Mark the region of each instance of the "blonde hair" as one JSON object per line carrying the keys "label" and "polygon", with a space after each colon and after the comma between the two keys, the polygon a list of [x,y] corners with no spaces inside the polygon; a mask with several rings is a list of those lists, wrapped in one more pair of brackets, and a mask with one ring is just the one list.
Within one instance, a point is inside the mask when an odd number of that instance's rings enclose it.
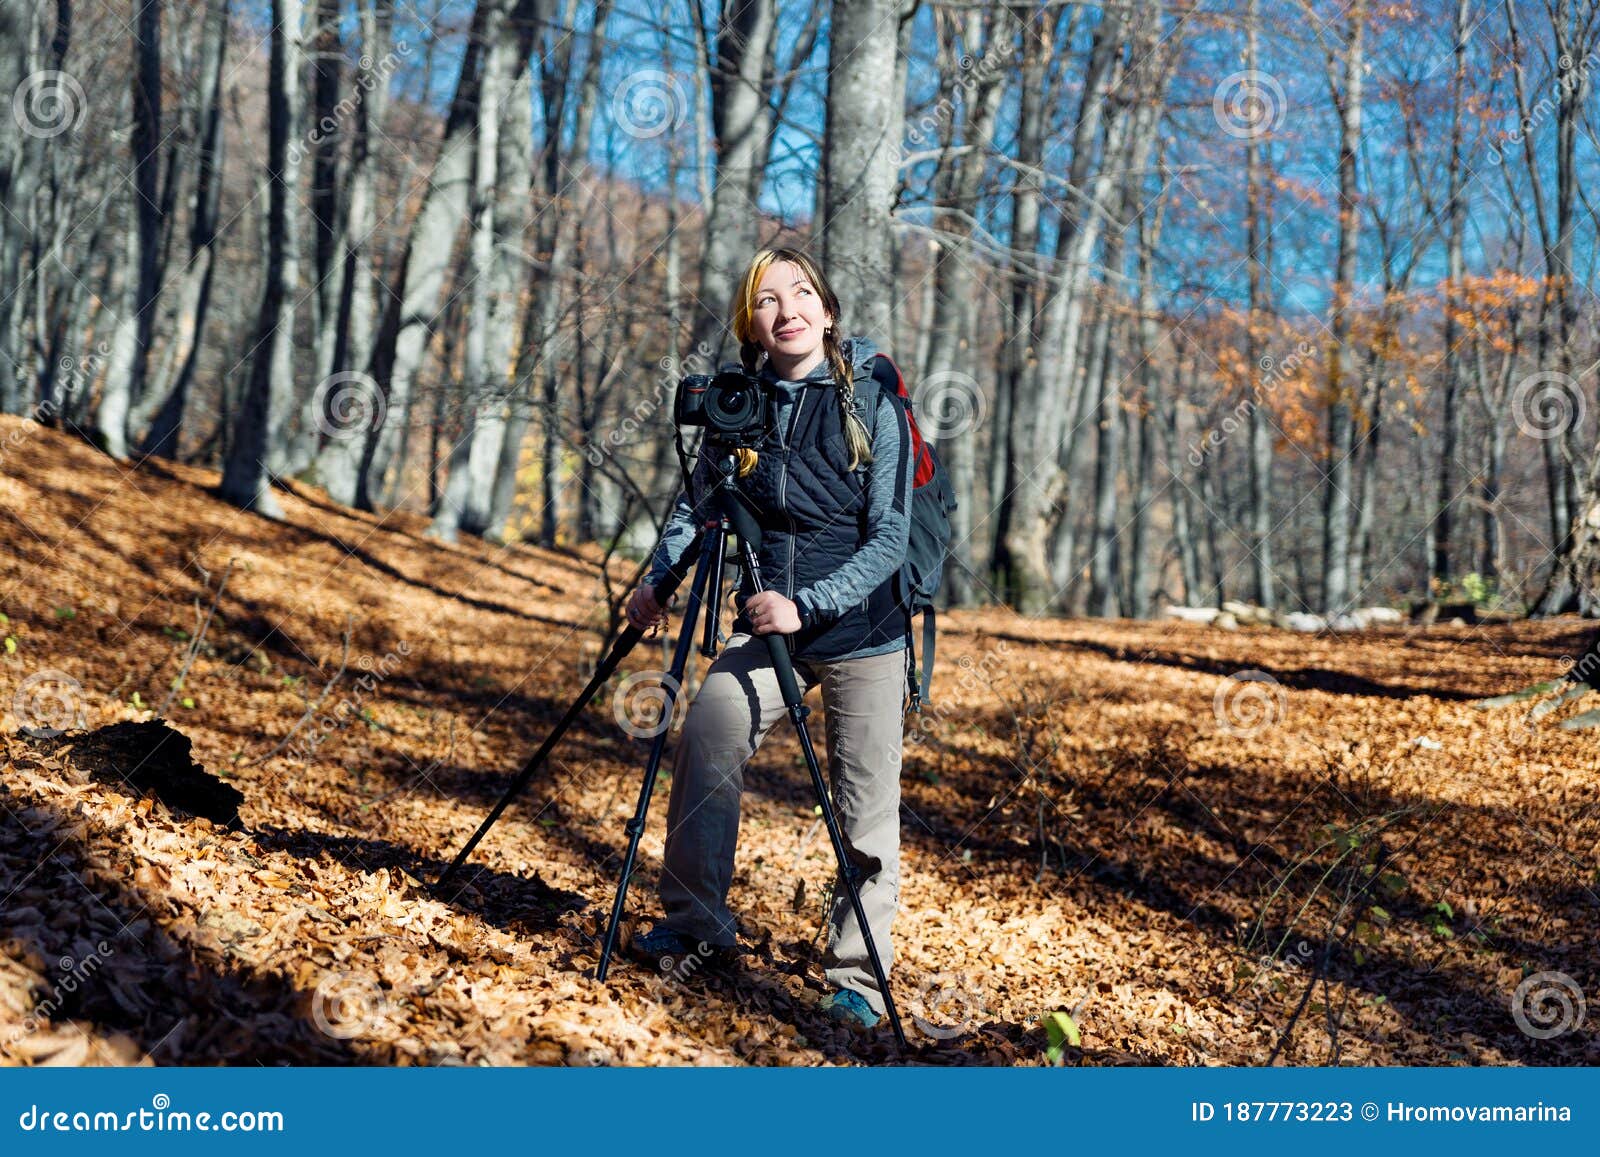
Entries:
{"label": "blonde hair", "polygon": [[[740,346],[740,359],[745,369],[753,374],[758,369],[764,349],[754,336],[753,313],[760,284],[768,269],[777,262],[792,262],[817,291],[827,312],[837,321],[841,313],[839,300],[817,264],[810,256],[797,248],[763,248],[755,254],[744,273],[733,303],[731,329]],[[850,470],[873,461],[870,437],[865,423],[856,411],[853,372],[843,353],[842,344],[832,326],[823,335],[823,350],[832,372],[833,384],[839,396],[843,431],[850,456]]]}

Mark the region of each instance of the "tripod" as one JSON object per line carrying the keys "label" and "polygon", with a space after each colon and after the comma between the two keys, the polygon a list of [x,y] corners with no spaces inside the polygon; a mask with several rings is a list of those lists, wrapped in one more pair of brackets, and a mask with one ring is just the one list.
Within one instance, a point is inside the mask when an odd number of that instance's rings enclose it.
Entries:
{"label": "tripod", "polygon": [[[696,539],[656,591],[657,600],[664,605],[687,575],[690,557],[696,558],[690,595],[670,670],[665,679],[661,724],[652,741],[634,814],[624,827],[629,839],[595,977],[606,980],[660,765],[677,694],[686,672],[691,642],[701,609],[710,602],[700,653],[713,657],[720,614],[720,581],[727,535],[731,532],[739,543],[739,562],[757,591],[764,589],[755,550],[762,533],[736,483],[737,459],[731,450],[718,456],[716,485],[708,497],[711,510],[701,523]],[[777,633],[764,636],[786,710],[795,728],[844,884],[898,1044],[908,1045],[859,893],[860,869],[850,859],[824,777],[805,722],[810,712],[802,698],[785,638]],[[441,888],[448,882],[512,801],[519,795],[555,744],[645,632],[631,625],[622,632],[582,692],[439,879]]]}

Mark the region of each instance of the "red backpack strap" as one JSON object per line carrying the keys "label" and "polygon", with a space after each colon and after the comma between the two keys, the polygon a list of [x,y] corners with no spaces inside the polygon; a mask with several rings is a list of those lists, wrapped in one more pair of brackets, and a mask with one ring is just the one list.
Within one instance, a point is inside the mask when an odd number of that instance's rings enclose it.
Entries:
{"label": "red backpack strap", "polygon": [[920,488],[932,480],[935,469],[934,460],[917,425],[908,388],[897,366],[887,354],[876,353],[873,374],[883,389],[891,391],[900,398],[906,415],[911,437],[914,467],[913,488]]}

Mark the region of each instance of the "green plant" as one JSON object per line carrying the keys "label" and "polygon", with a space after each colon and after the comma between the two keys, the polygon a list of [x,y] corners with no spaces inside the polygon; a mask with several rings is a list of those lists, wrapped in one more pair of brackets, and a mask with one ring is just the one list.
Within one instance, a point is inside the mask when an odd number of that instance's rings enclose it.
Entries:
{"label": "green plant", "polygon": [[1065,1010],[1057,1010],[1047,1014],[1041,1018],[1047,1034],[1046,1058],[1053,1065],[1061,1065],[1064,1059],[1065,1049],[1069,1046],[1080,1049],[1082,1043],[1080,1030],[1073,1017]]}
{"label": "green plant", "polygon": [[1447,901],[1441,899],[1429,907],[1424,914],[1425,923],[1432,934],[1441,939],[1454,939],[1454,932],[1449,923],[1454,917],[1453,909]]}

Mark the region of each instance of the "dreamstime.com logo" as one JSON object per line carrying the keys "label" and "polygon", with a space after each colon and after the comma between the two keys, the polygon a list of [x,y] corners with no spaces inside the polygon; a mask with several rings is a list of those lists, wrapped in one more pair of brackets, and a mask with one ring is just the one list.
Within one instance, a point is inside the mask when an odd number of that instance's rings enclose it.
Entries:
{"label": "dreamstime.com logo", "polygon": [[669,672],[644,671],[631,674],[621,681],[613,695],[612,708],[614,719],[626,734],[637,739],[653,739],[669,728],[681,704],[679,685]]}
{"label": "dreamstime.com logo", "polygon": [[121,1112],[105,1110],[58,1110],[33,1103],[18,1116],[18,1127],[25,1132],[61,1133],[104,1132],[285,1132],[284,1114],[280,1111],[228,1110],[216,1113],[172,1109],[171,1097],[164,1092],[153,1095],[149,1107]]}
{"label": "dreamstime.com logo", "polygon": [[694,950],[686,953],[682,957],[663,956],[656,962],[663,980],[684,983],[711,960],[715,952],[715,948],[707,942],[702,940],[696,944]]}
{"label": "dreamstime.com logo", "polygon": [[352,972],[330,972],[321,979],[312,994],[310,1011],[313,1022],[322,1033],[333,1039],[344,1040],[370,1035],[384,1022],[388,1003],[380,986],[372,977]]}
{"label": "dreamstime.com logo", "polygon": [[1516,427],[1526,436],[1538,440],[1562,436],[1578,428],[1584,420],[1586,408],[1584,395],[1576,380],[1570,375],[1554,371],[1545,371],[1526,376],[1512,391],[1511,408]]}
{"label": "dreamstime.com logo", "polygon": [[969,374],[953,370],[942,370],[930,374],[914,389],[919,429],[933,442],[940,442],[967,434],[982,425],[986,410],[986,401],[977,380]]}
{"label": "dreamstime.com logo", "polygon": [[678,78],[659,70],[649,69],[635,72],[626,77],[613,93],[611,108],[614,120],[626,134],[636,139],[647,140],[678,129],[685,121],[692,107],[686,90]]}
{"label": "dreamstime.com logo", "polygon": [[87,726],[82,687],[78,680],[60,669],[48,668],[36,672],[24,679],[12,697],[12,711],[22,733],[33,738],[52,738],[70,730],[78,730]]}
{"label": "dreamstime.com logo", "polygon": [[977,1031],[990,1019],[992,1014],[979,985],[967,976],[939,971],[931,975],[907,995],[907,1010],[913,1023],[923,1034],[936,1041],[950,1040]]}
{"label": "dreamstime.com logo", "polygon": [[4,1039],[6,1048],[13,1047],[26,1038],[49,1026],[68,998],[77,993],[100,969],[104,961],[116,953],[109,941],[102,939],[94,945],[93,949],[79,960],[66,954],[57,961],[58,973],[48,994],[37,1000],[32,1010]]}
{"label": "dreamstime.com logo", "polygon": [[357,371],[345,371],[331,375],[316,387],[313,405],[318,429],[331,440],[342,442],[365,436],[367,432],[383,427],[386,414],[387,399],[379,385],[370,375]]}
{"label": "dreamstime.com logo", "polygon": [[1583,990],[1569,975],[1556,971],[1541,971],[1529,975],[1520,982],[1512,995],[1511,1012],[1516,1025],[1525,1035],[1538,1040],[1547,1040],[1582,1027],[1586,1016],[1586,1002]]}
{"label": "dreamstime.com logo", "polygon": [[41,139],[49,139],[78,129],[87,113],[87,104],[83,88],[71,74],[47,70],[33,73],[21,82],[12,94],[12,111],[14,119],[24,134]]}
{"label": "dreamstime.com logo", "polygon": [[1217,124],[1228,135],[1238,139],[1250,139],[1274,132],[1281,127],[1287,111],[1287,100],[1282,86],[1273,75],[1259,70],[1244,70],[1232,74],[1220,81],[1213,93],[1213,113]]}
{"label": "dreamstime.com logo", "polygon": [[1229,676],[1218,688],[1214,697],[1214,715],[1221,733],[1237,737],[1248,738],[1277,723],[1287,711],[1287,693],[1277,679],[1267,672],[1251,669]]}

